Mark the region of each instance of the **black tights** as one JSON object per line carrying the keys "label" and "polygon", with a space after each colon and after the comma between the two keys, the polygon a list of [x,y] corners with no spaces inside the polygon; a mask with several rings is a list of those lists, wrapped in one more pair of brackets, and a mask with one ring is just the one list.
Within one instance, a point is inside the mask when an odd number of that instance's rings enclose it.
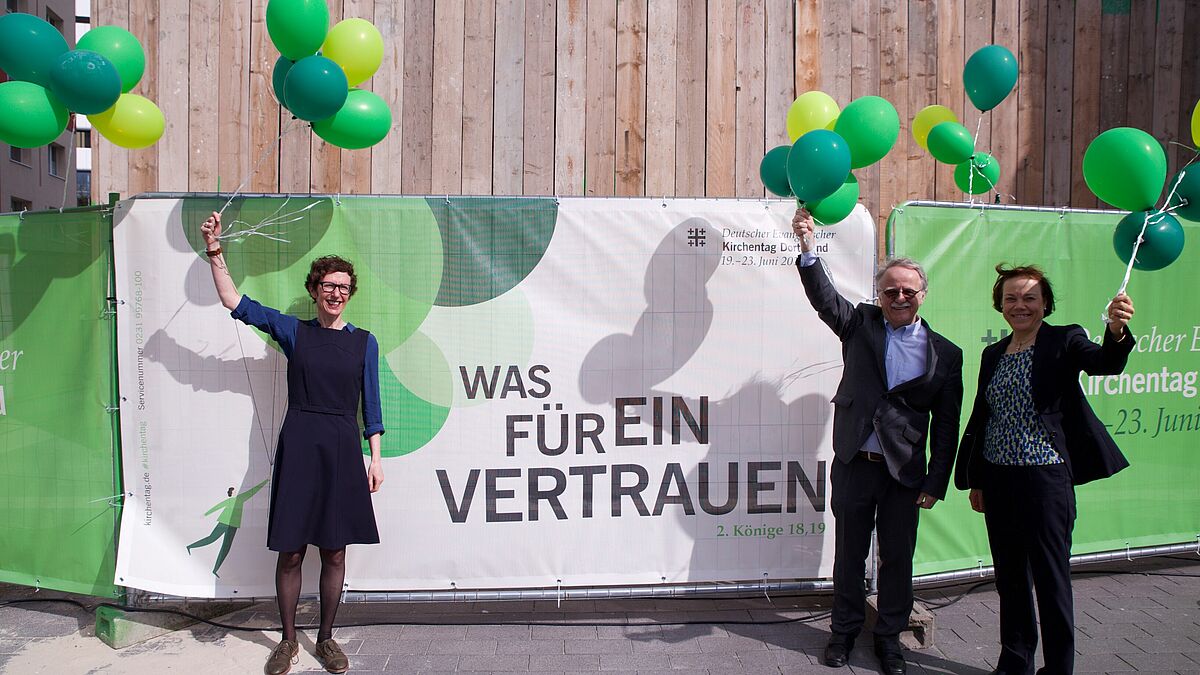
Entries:
{"label": "black tights", "polygon": [[[276,578],[277,599],[282,625],[283,640],[296,641],[295,619],[302,582],[302,563],[308,547],[292,552],[279,552],[277,561]],[[332,637],[332,631],[344,582],[345,572],[345,547],[338,549],[319,548],[322,563],[320,577],[320,625],[317,638],[318,642]]]}

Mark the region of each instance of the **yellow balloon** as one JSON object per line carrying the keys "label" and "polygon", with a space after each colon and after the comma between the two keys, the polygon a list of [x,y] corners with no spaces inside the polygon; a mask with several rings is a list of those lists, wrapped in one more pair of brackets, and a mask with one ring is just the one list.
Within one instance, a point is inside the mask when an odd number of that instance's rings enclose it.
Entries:
{"label": "yellow balloon", "polygon": [[339,22],[328,32],[321,51],[322,55],[341,66],[346,75],[350,88],[358,85],[371,77],[381,64],[383,56],[383,39],[377,28],[369,21],[359,18],[350,18]]}
{"label": "yellow balloon", "polygon": [[840,112],[839,108],[835,100],[826,93],[818,91],[810,91],[802,94],[790,105],[786,118],[786,125],[789,138],[793,143],[801,136],[810,131],[821,129],[832,129]]}
{"label": "yellow balloon", "polygon": [[1193,142],[1196,147],[1200,148],[1200,101],[1198,101],[1194,109],[1191,119],[1191,130]]}
{"label": "yellow balloon", "polygon": [[943,105],[930,105],[921,110],[913,119],[912,128],[912,133],[916,141],[921,148],[928,151],[927,138],[932,129],[940,123],[948,121],[958,123],[958,119],[953,111]]}
{"label": "yellow balloon", "polygon": [[102,113],[87,116],[95,129],[114,144],[127,149],[140,149],[155,144],[163,134],[165,122],[162,112],[153,102],[139,95],[126,93],[121,95],[114,105]]}

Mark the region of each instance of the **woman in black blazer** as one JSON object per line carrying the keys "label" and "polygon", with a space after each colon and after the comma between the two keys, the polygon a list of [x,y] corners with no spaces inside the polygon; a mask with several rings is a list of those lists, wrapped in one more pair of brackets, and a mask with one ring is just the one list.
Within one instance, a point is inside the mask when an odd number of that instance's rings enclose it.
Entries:
{"label": "woman in black blazer", "polygon": [[1081,370],[1091,375],[1113,375],[1123,371],[1135,340],[1125,328],[1134,311],[1132,301],[1123,293],[1114,298],[1108,309],[1109,324],[1100,345],[1090,341],[1080,325],[1054,326],[1042,321],[1055,309],[1052,286],[1038,267],[998,267],[992,303],[1010,325],[1013,334],[983,350],[975,403],[961,443],[955,471],[955,486],[969,491],[972,508],[985,516],[1000,602],[1001,648],[996,673],[1032,675],[1038,638],[1034,604],[1034,589],[1040,616],[1045,666],[1038,675],[1073,672],[1074,630],[1069,561],[1075,512],[1074,486],[1114,474],[1129,465],[1086,400],[1078,382]]}

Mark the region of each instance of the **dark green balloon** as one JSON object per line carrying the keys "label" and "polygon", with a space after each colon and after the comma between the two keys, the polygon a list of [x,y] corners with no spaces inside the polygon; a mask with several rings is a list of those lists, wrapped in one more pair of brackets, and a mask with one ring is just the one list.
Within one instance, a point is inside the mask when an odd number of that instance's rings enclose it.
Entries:
{"label": "dark green balloon", "polygon": [[981,194],[994,189],[1000,175],[1000,168],[997,160],[987,153],[979,152],[967,161],[956,166],[954,173],[954,180],[959,189],[969,194]]}
{"label": "dark green balloon", "polygon": [[1175,189],[1167,205],[1168,208],[1175,208],[1174,214],[1191,221],[1200,222],[1200,165],[1193,165],[1183,169],[1174,176],[1167,185],[1168,191]]}
{"label": "dark green balloon", "polygon": [[43,146],[53,141],[65,130],[69,117],[69,111],[45,88],[33,83],[21,81],[0,82],[0,140],[18,148],[31,148]]}
{"label": "dark green balloon", "polygon": [[392,120],[390,110],[384,100],[372,92],[355,88],[350,90],[344,105],[334,116],[313,123],[313,130],[320,138],[333,145],[346,149],[360,149],[369,147],[381,141],[391,129]]}
{"label": "dark green balloon", "polygon": [[100,53],[112,62],[120,75],[122,84],[122,93],[129,93],[140,81],[145,71],[145,54],[140,43],[132,33],[120,27],[108,25],[92,28],[80,38],[76,48]]}
{"label": "dark green balloon", "polygon": [[321,47],[328,31],[329,13],[325,0],[269,0],[266,10],[266,22],[269,36],[281,54],[291,60],[296,61],[315,54]]}
{"label": "dark green balloon", "polygon": [[842,187],[850,170],[850,152],[845,140],[835,132],[822,129],[817,129],[806,133],[796,140],[789,153],[787,163],[787,174],[793,194],[802,202],[813,202],[826,198]]}
{"label": "dark green balloon", "polygon": [[760,163],[760,178],[768,191],[780,197],[793,197],[787,174],[787,158],[791,148],[791,145],[782,145],[774,148],[767,152]]}
{"label": "dark green balloon", "polygon": [[298,118],[313,122],[331,117],[338,112],[346,101],[348,93],[348,81],[341,67],[330,59],[320,56],[308,56],[296,62],[287,73],[284,85],[284,100],[287,101],[289,110]]}
{"label": "dark green balloon", "polygon": [[1149,221],[1133,267],[1140,270],[1149,271],[1159,270],[1169,265],[1179,257],[1184,247],[1184,230],[1178,220],[1169,214],[1158,211],[1136,211],[1122,218],[1114,232],[1113,239],[1114,250],[1123,262],[1128,263],[1148,213]]}
{"label": "dark green balloon", "polygon": [[112,107],[121,95],[122,82],[116,66],[102,54],[86,50],[73,50],[61,55],[50,72],[50,90],[68,109],[80,114],[91,115],[98,114]]}
{"label": "dark green balloon", "polygon": [[938,124],[930,131],[927,141],[929,152],[935,159],[946,164],[957,165],[966,161],[975,153],[975,142],[969,131],[961,123],[945,121]]}
{"label": "dark green balloon", "polygon": [[966,93],[976,107],[981,111],[990,110],[1004,100],[1014,87],[1018,78],[1018,67],[1016,58],[1007,48],[997,45],[987,45],[971,55],[964,67],[963,78]]}
{"label": "dark green balloon", "polygon": [[831,195],[819,201],[807,203],[805,207],[812,215],[819,225],[833,225],[845,219],[854,209],[858,202],[860,190],[856,177],[851,173],[840,188]]}
{"label": "dark green balloon", "polygon": [[272,75],[272,81],[273,91],[277,101],[280,105],[286,108],[288,107],[284,95],[284,85],[288,74],[295,62],[281,55],[277,60],[273,68]]}
{"label": "dark green balloon", "polygon": [[32,82],[44,87],[49,86],[49,75],[57,59],[69,49],[62,34],[49,23],[34,15],[22,13],[10,13],[0,16],[0,68],[13,80]]}

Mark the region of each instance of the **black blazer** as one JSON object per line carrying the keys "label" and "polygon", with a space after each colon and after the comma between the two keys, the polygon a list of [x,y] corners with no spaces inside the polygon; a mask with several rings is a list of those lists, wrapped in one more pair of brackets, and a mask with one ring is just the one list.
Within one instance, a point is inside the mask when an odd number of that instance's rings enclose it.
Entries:
{"label": "black blazer", "polygon": [[[963,394],[961,349],[925,324],[928,343],[926,374],[888,389],[884,357],[886,338],[882,309],[866,303],[854,306],[836,291],[820,261],[807,267],[799,267],[801,279],[810,302],[820,317],[841,338],[844,367],[843,376],[832,402],[835,406],[833,437],[834,453],[839,460],[849,463],[861,449],[872,430],[877,431],[890,474],[902,484],[941,499],[945,496],[955,458]],[[926,443],[929,447],[928,467],[926,460]]]}
{"label": "black blazer", "polygon": [[[1074,486],[1115,474],[1130,465],[1088,403],[1079,384],[1080,371],[1093,375],[1114,375],[1122,372],[1135,343],[1134,337],[1127,329],[1125,339],[1118,342],[1106,328],[1100,346],[1089,340],[1079,325],[1059,326],[1042,323],[1033,348],[1031,384],[1034,405],[1050,435],[1051,441],[1069,469]],[[958,489],[982,488],[989,463],[982,456],[990,409],[986,401],[986,389],[993,376],[999,361],[1011,341],[1011,335],[983,349],[974,406],[963,436],[955,471],[955,484]]]}

